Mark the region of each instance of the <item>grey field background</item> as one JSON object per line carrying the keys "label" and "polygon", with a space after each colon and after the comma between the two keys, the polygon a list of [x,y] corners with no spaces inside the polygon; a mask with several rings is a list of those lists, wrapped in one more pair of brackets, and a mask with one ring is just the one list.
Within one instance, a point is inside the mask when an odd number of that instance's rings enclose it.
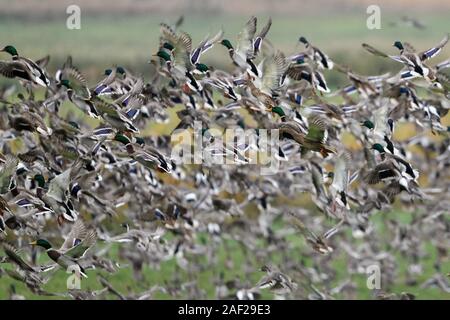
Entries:
{"label": "grey field background", "polygon": [[[238,33],[251,15],[256,14],[261,24],[271,15],[273,24],[268,37],[273,44],[289,55],[304,48],[297,43],[299,36],[304,35],[314,44],[326,51],[333,60],[351,66],[357,73],[374,74],[400,69],[397,65],[372,56],[361,48],[361,42],[367,42],[394,53],[392,43],[396,40],[408,41],[418,49],[425,49],[441,40],[445,33],[450,32],[450,1],[429,0],[425,1],[358,1],[354,0],[334,1],[315,0],[299,1],[277,1],[273,0],[247,1],[240,0],[214,1],[199,0],[183,1],[179,0],[149,1],[136,0],[116,1],[85,0],[81,1],[36,0],[0,0],[0,46],[11,44],[17,48],[20,54],[35,59],[50,53],[51,59],[48,70],[53,73],[63,62],[69,54],[73,56],[74,62],[87,76],[90,84],[101,78],[103,70],[115,64],[124,66],[143,74],[146,79],[150,78],[151,70],[147,62],[158,49],[159,22],[173,22],[182,14],[185,18],[182,29],[192,35],[194,43],[202,40],[208,33],[213,34],[223,27],[226,37],[235,43]],[[213,279],[223,272],[226,278],[238,278],[245,283],[255,283],[262,275],[254,253],[244,251],[238,243],[230,239],[217,246],[219,261],[217,268],[201,270],[197,279],[185,279],[199,282],[206,298],[213,298],[215,288]],[[142,291],[154,284],[162,285],[177,276],[183,278],[184,272],[177,267],[175,261],[170,260],[161,265],[159,269],[152,266],[145,267],[145,278],[142,282],[134,279],[131,268],[124,268],[108,278],[118,290],[124,292]],[[399,270],[393,292],[407,291],[416,294],[419,299],[450,299],[450,295],[436,288],[421,289],[417,286],[409,286],[405,283],[406,265],[404,258],[398,253]],[[205,55],[204,62],[226,69],[232,68],[228,54],[223,46],[217,46]],[[366,9],[368,4],[379,4],[382,10],[382,30],[369,30],[366,26]],[[66,25],[66,7],[70,4],[78,4],[81,9],[81,30],[67,30]],[[14,283],[18,292],[32,299],[43,298],[32,294],[22,285],[0,274],[0,299],[7,299],[9,286]],[[412,220],[412,212],[394,211],[375,216],[378,228],[383,231],[385,215],[406,225]],[[433,265],[436,255],[436,250],[431,241],[424,244],[428,252],[424,265],[424,274],[420,277],[424,281],[435,272]],[[425,24],[426,28],[421,30],[402,25],[393,27],[392,23],[404,15],[415,17]],[[333,257],[338,276],[335,284],[347,277],[347,267],[344,251]],[[307,259],[302,260],[301,251],[306,245],[302,237],[292,235],[290,239],[293,249],[293,255],[307,265],[312,263]],[[44,287],[51,291],[65,291],[66,273],[61,271]],[[354,277],[358,298],[372,298],[372,292],[365,287],[366,276],[362,274]],[[346,79],[335,72],[327,72],[326,76],[332,86],[336,88],[345,84]],[[243,277],[241,267],[244,263],[254,265],[255,272],[248,278]],[[82,282],[85,289],[98,289],[99,285],[94,276]],[[436,62],[450,57],[448,47]],[[312,206],[308,199],[302,199],[297,202],[304,206]],[[38,260],[43,263],[48,262],[47,256],[43,253]],[[118,224],[125,219],[120,215],[111,224]],[[273,256],[274,261],[281,260],[281,256],[274,251]],[[447,259],[443,266],[450,272],[450,263]],[[206,236],[199,235],[200,241],[210,241]],[[113,247],[114,256],[119,257],[118,248]],[[165,298],[164,294],[156,294],[156,298]],[[0,59],[6,59],[7,55],[1,55]],[[270,298],[270,294],[262,297]]]}

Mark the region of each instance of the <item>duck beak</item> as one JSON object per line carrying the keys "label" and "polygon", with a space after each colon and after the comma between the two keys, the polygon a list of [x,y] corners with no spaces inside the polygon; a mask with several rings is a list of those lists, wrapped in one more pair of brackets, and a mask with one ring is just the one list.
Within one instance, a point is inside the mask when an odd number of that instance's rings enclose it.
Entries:
{"label": "duck beak", "polygon": [[37,245],[37,241],[32,241],[34,242],[30,242],[29,245]]}

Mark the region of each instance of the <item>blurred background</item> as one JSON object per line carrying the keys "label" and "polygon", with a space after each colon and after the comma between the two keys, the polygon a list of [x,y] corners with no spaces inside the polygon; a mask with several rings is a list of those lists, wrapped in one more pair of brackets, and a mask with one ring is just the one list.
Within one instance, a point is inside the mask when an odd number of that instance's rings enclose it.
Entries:
{"label": "blurred background", "polygon": [[[47,54],[51,55],[50,71],[61,64],[70,53],[75,62],[91,80],[99,78],[103,70],[113,64],[120,64],[143,73],[151,72],[147,62],[157,50],[160,22],[173,23],[181,16],[185,17],[181,28],[192,36],[194,43],[198,43],[208,34],[214,34],[222,27],[225,32],[225,37],[234,43],[237,35],[251,15],[257,15],[261,27],[270,15],[274,21],[268,37],[276,47],[282,49],[287,55],[303,49],[298,42],[299,36],[304,35],[315,45],[326,51],[330,57],[338,62],[350,65],[355,71],[363,74],[376,73],[399,68],[399,65],[370,55],[361,48],[361,42],[367,42],[394,53],[392,43],[396,40],[409,41],[419,50],[438,43],[450,29],[450,1],[438,0],[421,1],[417,0],[341,0],[337,1],[319,0],[262,0],[258,1],[240,0],[167,0],[163,1],[131,0],[118,1],[96,0],[0,0],[0,45],[13,44],[23,56],[37,59]],[[216,46],[203,57],[205,62],[225,69],[232,68],[224,47]],[[367,7],[373,3],[381,8],[381,30],[369,30],[366,25]],[[81,8],[81,30],[69,30],[66,26],[67,15],[66,10],[73,3]],[[327,76],[330,86],[338,86],[343,79],[337,72],[331,72]]]}

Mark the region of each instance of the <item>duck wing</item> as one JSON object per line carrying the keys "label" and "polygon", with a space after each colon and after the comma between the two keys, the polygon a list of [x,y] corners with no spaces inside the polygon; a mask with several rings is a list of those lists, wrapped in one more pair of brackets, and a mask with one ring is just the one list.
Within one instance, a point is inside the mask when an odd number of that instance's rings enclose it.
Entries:
{"label": "duck wing", "polygon": [[79,244],[87,235],[87,230],[85,225],[81,219],[78,219],[73,225],[71,231],[70,231],[60,249],[61,252],[65,252],[69,250],[71,248]]}
{"label": "duck wing", "polygon": [[419,58],[420,56],[421,61],[424,61],[432,58],[439,54],[442,50],[444,46],[448,43],[449,39],[449,34],[447,34],[441,41],[439,44],[422,52],[419,53]]}
{"label": "duck wing", "polygon": [[64,252],[64,255],[73,259],[78,259],[82,258],[89,249],[96,243],[97,235],[96,231],[92,229],[87,231],[86,234],[85,238],[80,241],[76,245]]}
{"label": "duck wing", "polygon": [[253,48],[252,43],[254,36],[256,32],[257,18],[254,16],[252,16],[238,36],[236,48],[236,52],[246,58],[252,55],[253,53]]}

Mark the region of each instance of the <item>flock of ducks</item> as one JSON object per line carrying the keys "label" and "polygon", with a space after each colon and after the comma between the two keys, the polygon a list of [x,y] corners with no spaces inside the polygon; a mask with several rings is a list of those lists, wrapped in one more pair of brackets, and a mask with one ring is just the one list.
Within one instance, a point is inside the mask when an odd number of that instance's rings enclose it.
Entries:
{"label": "flock of ducks", "polygon": [[[276,298],[325,299],[357,297],[356,275],[365,274],[366,266],[380,265],[382,288],[374,291],[374,297],[385,299],[413,299],[414,295],[407,292],[395,292],[391,289],[402,280],[412,287],[435,286],[449,293],[448,268],[450,162],[449,129],[440,121],[449,111],[450,81],[445,72],[450,66],[449,60],[433,65],[428,62],[443,50],[448,41],[448,35],[436,46],[420,52],[405,42],[395,41],[392,54],[385,53],[368,44],[362,45],[370,54],[396,61],[402,68],[398,72],[372,76],[359,75],[347,66],[340,65],[302,35],[298,41],[305,50],[287,55],[274,47],[268,39],[272,22],[270,18],[258,31],[256,17],[252,17],[235,39],[226,39],[222,30],[195,45],[188,33],[180,31],[181,20],[173,25],[161,24],[160,45],[149,62],[154,70],[150,80],[121,66],[111,66],[97,84],[89,84],[70,57],[53,75],[46,68],[50,57],[34,61],[21,55],[13,45],[7,45],[0,51],[11,58],[0,61],[0,75],[18,80],[23,89],[7,85],[0,92],[0,237],[4,255],[0,257],[0,277],[9,277],[24,284],[33,294],[84,299],[104,298],[108,294],[121,299],[149,299],[159,292],[174,298],[206,298],[206,292],[199,286],[198,273],[219,266],[225,269],[211,280],[216,287],[214,298],[257,299],[263,292],[272,292]],[[179,164],[171,158],[173,145],[168,134],[145,135],[144,131],[156,123],[170,124],[170,110],[175,110],[179,121],[176,129],[192,130],[195,120],[202,123],[203,147],[241,162],[233,164]],[[259,175],[258,164],[250,164],[247,155],[250,150],[260,150],[258,129],[280,129],[276,155],[281,165],[275,175]],[[255,133],[249,141],[231,149],[211,144],[221,138],[207,135],[210,128],[239,128]],[[44,286],[55,274],[69,268],[79,271],[82,289],[60,293],[46,291]],[[131,268],[136,281],[148,287],[141,292],[120,292],[109,282],[121,268]],[[145,282],[144,265],[157,274],[162,262],[176,260],[176,270],[163,285]],[[232,72],[222,71],[201,61],[213,46],[218,55],[221,49],[232,67]],[[334,91],[327,86],[326,75],[333,72],[344,73],[349,85]],[[229,243],[237,243],[244,256],[239,266],[234,262]],[[434,259],[435,275],[424,280],[424,259]],[[101,290],[92,291],[82,286],[85,277],[96,277]],[[398,280],[398,256],[407,261],[406,279]],[[390,213],[401,208],[412,221],[402,224]],[[413,135],[405,139],[396,139],[396,130],[410,130]],[[344,263],[337,269],[332,258],[344,255]],[[431,242],[437,253],[431,258],[425,242]],[[23,298],[11,285],[10,298]],[[46,265],[37,262],[41,253],[48,256]],[[225,270],[234,268],[241,275],[235,278]],[[83,116],[70,110],[68,103],[82,111]],[[262,272],[264,276],[257,283],[250,280]],[[381,216],[381,224],[373,223],[374,216]],[[69,109],[64,117],[59,110]]]}

